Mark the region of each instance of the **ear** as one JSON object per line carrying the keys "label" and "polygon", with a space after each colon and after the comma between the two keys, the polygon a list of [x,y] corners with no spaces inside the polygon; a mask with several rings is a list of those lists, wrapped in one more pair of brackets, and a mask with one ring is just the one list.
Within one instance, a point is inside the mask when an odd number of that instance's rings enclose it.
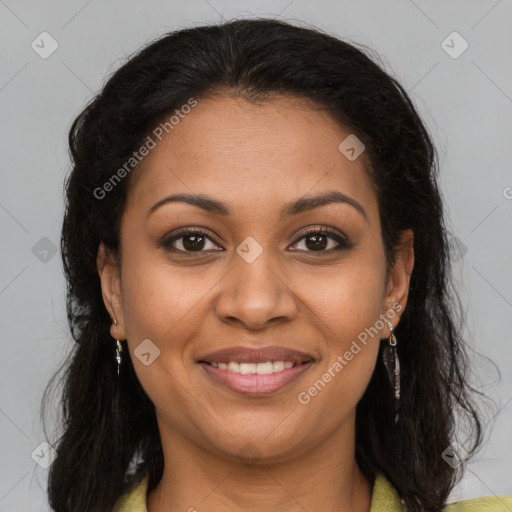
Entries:
{"label": "ear", "polygon": [[[112,319],[111,334],[114,339],[118,340],[122,340],[126,339],[126,331],[125,327],[122,294],[121,290],[120,273],[116,259],[103,243],[100,243],[97,255],[97,268],[101,283],[103,301]],[[114,324],[114,320],[117,320],[117,325]]]}
{"label": "ear", "polygon": [[[414,265],[414,249],[413,245],[414,239],[414,232],[410,229],[402,231],[396,252],[396,256],[395,261],[391,269],[386,288],[384,304],[385,309],[382,313],[386,316],[386,312],[394,311],[397,315],[387,315],[394,329],[399,321],[399,319],[406,306],[409,290],[410,279]],[[390,334],[389,328],[386,324],[383,337],[387,338]]]}

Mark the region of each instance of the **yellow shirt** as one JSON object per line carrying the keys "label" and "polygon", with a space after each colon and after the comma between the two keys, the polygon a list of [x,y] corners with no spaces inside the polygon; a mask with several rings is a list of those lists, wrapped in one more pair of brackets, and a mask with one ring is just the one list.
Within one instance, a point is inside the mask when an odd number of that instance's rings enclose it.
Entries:
{"label": "yellow shirt", "polygon": [[[400,500],[396,490],[386,478],[381,474],[377,474],[372,493],[371,507],[370,512],[403,512],[405,509]],[[484,497],[460,501],[446,506],[444,512],[512,512],[512,498],[503,496],[495,496],[493,497]],[[146,497],[148,478],[147,476],[133,490],[120,498],[117,503],[114,512],[147,512],[146,503]]]}

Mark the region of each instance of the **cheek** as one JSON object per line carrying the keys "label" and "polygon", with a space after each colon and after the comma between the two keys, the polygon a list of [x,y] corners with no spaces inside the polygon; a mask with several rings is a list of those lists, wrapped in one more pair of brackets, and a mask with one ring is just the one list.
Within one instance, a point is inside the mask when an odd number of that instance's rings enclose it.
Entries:
{"label": "cheek", "polygon": [[[122,278],[123,292],[123,304],[128,346],[138,380],[161,414],[171,414],[166,420],[176,422],[182,416],[181,422],[188,415],[187,411],[194,411],[194,403],[183,390],[191,387],[191,376],[186,364],[187,348],[189,341],[197,336],[201,323],[200,301],[215,282],[205,282],[204,275],[201,281],[193,277],[193,271],[171,266],[160,258],[134,250],[123,262]],[[147,366],[139,356],[144,342],[149,348],[151,362]],[[168,403],[173,403],[174,413],[168,410]],[[150,340],[155,347],[148,345],[146,340]]]}
{"label": "cheek", "polygon": [[307,293],[303,296],[307,297],[307,304],[324,324],[327,338],[343,344],[374,324],[382,311],[384,284],[384,265],[376,264],[375,260],[358,255],[327,272],[320,273],[307,279]]}
{"label": "cheek", "polygon": [[[364,266],[360,266],[358,273],[355,268],[348,272],[339,272],[329,280],[329,286],[315,286],[314,293],[309,295],[311,304],[315,304],[315,315],[319,320],[326,342],[322,348],[322,360],[317,374],[305,381],[298,399],[301,404],[309,404],[311,415],[322,419],[323,424],[321,428],[331,429],[355,407],[365,392],[374,370],[380,344],[380,330],[383,326],[380,320],[381,309],[382,275],[373,268],[367,268],[363,278],[361,272]],[[332,411],[326,416],[325,409]]]}
{"label": "cheek", "polygon": [[199,270],[171,265],[160,257],[133,254],[123,265],[123,290],[125,318],[128,334],[134,339],[154,338],[156,343],[167,346],[171,340],[174,345],[187,338],[187,332],[194,326],[198,326],[201,301],[216,282],[214,276]]}
{"label": "cheek", "polygon": [[371,377],[380,345],[380,331],[385,326],[380,317],[382,310],[382,297],[384,286],[385,268],[383,264],[377,264],[374,258],[355,257],[344,266],[340,266],[328,276],[315,280],[315,286],[309,286],[308,304],[321,327],[326,343],[323,348],[323,357],[322,372],[331,372],[325,377],[333,394],[358,401]]}
{"label": "cheek", "polygon": [[[176,385],[177,381],[186,387],[190,384],[191,375],[189,371],[190,341],[196,339],[204,318],[204,313],[201,309],[205,296],[216,282],[203,274],[201,278],[194,276],[194,270],[174,267],[162,260],[134,251],[123,262],[122,276],[124,317],[126,328],[128,346],[136,374],[143,387],[154,402],[164,404],[170,399],[177,405],[182,398],[179,391],[182,387]],[[137,355],[143,353],[139,347],[149,346],[150,357],[152,361],[147,367]]]}

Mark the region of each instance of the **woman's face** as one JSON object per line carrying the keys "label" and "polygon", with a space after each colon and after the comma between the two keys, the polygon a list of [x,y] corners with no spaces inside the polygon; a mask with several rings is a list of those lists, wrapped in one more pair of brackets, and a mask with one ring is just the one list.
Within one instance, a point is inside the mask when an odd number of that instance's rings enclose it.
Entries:
{"label": "woman's face", "polygon": [[[243,99],[224,96],[201,101],[158,142],[135,171],[121,225],[122,273],[99,252],[98,265],[105,303],[112,317],[118,319],[117,339],[126,339],[137,376],[156,408],[163,445],[179,438],[226,458],[249,455],[279,460],[313,448],[332,436],[347,436],[352,431],[356,405],[368,385],[376,362],[380,339],[390,335],[382,316],[386,314],[395,328],[405,304],[413,262],[412,237],[406,237],[387,281],[377,197],[363,168],[364,154],[352,161],[338,147],[351,134],[329,117],[294,99],[277,98],[257,107]],[[175,194],[206,197],[201,206],[177,200],[162,201]],[[336,201],[311,200],[326,196]]]}

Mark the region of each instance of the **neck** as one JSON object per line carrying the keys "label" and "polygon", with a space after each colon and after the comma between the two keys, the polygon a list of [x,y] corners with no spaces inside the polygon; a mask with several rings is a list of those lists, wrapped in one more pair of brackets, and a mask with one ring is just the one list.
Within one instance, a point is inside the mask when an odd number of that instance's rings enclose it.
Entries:
{"label": "neck", "polygon": [[238,458],[216,454],[188,438],[180,436],[174,431],[169,431],[162,437],[165,466],[162,478],[157,486],[147,497],[148,512],[198,511],[203,512],[231,512],[235,510],[247,510],[253,512],[318,512],[370,512],[373,481],[369,482],[363,475],[355,461],[354,452],[354,443],[346,443],[347,432],[338,432],[306,452],[279,460],[262,459],[244,463]]}

